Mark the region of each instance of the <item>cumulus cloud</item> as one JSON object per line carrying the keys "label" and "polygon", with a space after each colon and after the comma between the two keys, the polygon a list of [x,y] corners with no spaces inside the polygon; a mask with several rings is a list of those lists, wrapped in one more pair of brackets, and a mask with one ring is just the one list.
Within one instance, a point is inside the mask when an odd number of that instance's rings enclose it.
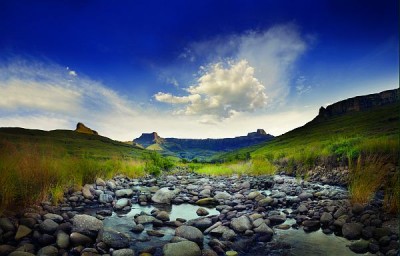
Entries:
{"label": "cumulus cloud", "polygon": [[199,74],[194,85],[185,89],[188,95],[178,96],[162,92],[155,95],[155,99],[161,102],[173,104],[186,104],[184,108],[180,108],[174,113],[189,115],[198,115],[202,116],[203,123],[208,123],[211,115],[213,122],[231,117],[237,112],[251,112],[264,109],[267,105],[272,108],[284,103],[290,90],[291,73],[297,59],[307,48],[306,42],[294,24],[275,26],[265,31],[249,31],[243,34],[219,37],[203,42],[195,42],[185,49],[181,56],[190,56],[197,60],[203,55],[207,64],[199,67]]}
{"label": "cumulus cloud", "polygon": [[203,75],[198,78],[196,84],[186,89],[189,94],[188,96],[175,96],[168,93],[159,92],[154,96],[157,101],[174,104],[186,104],[186,108],[180,111],[187,115],[207,115],[222,118],[226,118],[230,117],[237,112],[251,112],[266,105],[267,97],[264,91],[264,87],[254,76],[254,68],[250,66],[246,60],[241,60],[237,62],[229,62],[225,68],[223,63],[217,63],[211,66],[205,71]]}

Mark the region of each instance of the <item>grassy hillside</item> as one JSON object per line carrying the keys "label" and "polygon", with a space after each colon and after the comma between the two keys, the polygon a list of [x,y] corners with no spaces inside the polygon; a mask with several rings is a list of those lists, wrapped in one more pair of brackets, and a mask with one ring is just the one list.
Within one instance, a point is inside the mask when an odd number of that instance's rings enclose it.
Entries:
{"label": "grassy hillside", "polygon": [[389,154],[395,158],[399,151],[399,103],[388,106],[378,107],[367,111],[355,112],[330,118],[320,121],[312,121],[303,126],[282,135],[269,142],[255,146],[242,149],[214,157],[214,160],[231,161],[238,159],[243,159],[248,153],[253,158],[264,158],[270,161],[284,160],[302,165],[306,167],[312,166],[319,161],[326,161],[346,164],[347,160],[356,158],[362,153],[376,153]]}

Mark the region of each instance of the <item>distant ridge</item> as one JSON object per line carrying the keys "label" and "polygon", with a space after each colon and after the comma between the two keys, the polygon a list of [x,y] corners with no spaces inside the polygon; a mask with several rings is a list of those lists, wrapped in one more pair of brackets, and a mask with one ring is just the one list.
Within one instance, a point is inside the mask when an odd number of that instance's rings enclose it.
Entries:
{"label": "distant ridge", "polygon": [[153,150],[161,151],[166,154],[174,155],[183,158],[191,159],[195,157],[200,158],[207,157],[219,152],[226,152],[245,147],[254,145],[272,140],[275,136],[268,134],[262,129],[257,129],[257,131],[248,133],[246,136],[241,136],[233,138],[211,139],[190,139],[168,138],[161,138],[156,132],[148,133],[143,133],[140,137],[133,140],[133,142],[137,143],[148,149]]}
{"label": "distant ridge", "polygon": [[89,128],[82,123],[80,122],[78,122],[76,127],[75,132],[85,133],[86,134],[99,135],[98,132]]}

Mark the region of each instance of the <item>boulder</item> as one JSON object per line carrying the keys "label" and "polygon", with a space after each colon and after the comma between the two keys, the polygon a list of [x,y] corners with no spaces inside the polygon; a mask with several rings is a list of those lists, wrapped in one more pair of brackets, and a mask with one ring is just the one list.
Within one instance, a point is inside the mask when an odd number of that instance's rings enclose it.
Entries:
{"label": "boulder", "polygon": [[353,243],[349,246],[350,250],[351,250],[356,253],[360,254],[368,252],[369,248],[369,242],[365,240],[361,240]]}
{"label": "boulder", "polygon": [[31,234],[32,231],[33,230],[23,225],[19,225],[18,229],[15,236],[15,240],[19,240]]}
{"label": "boulder", "polygon": [[120,210],[129,205],[130,202],[129,199],[125,198],[120,198],[122,199],[118,199],[114,206],[114,207],[116,210]]}
{"label": "boulder", "polygon": [[82,188],[82,193],[85,198],[91,200],[94,198],[94,197],[91,191],[92,186],[87,184]]}
{"label": "boulder", "polygon": [[113,201],[113,197],[109,194],[107,194],[103,193],[105,194],[100,194],[99,197],[99,202],[102,203],[111,203]]}
{"label": "boulder", "polygon": [[67,249],[69,246],[70,244],[69,235],[62,231],[60,231],[57,233],[56,242],[57,246],[62,249]]}
{"label": "boulder", "polygon": [[232,219],[230,224],[231,228],[232,228],[237,232],[244,232],[252,228],[252,224],[250,220],[247,216],[240,216],[240,217]]}
{"label": "boulder", "polygon": [[57,223],[50,219],[45,219],[39,226],[40,230],[44,233],[50,234],[54,233],[57,229],[59,225]]}
{"label": "boulder", "polygon": [[56,247],[52,246],[47,246],[42,248],[38,251],[37,256],[56,256],[58,255],[58,251]]}
{"label": "boulder", "polygon": [[13,224],[10,220],[11,219],[5,218],[0,218],[0,229],[1,229],[5,231],[15,231],[15,228]]}
{"label": "boulder", "polygon": [[113,230],[109,229],[105,229],[102,234],[101,237],[102,237],[101,240],[102,241],[109,246],[109,247],[118,249],[122,248],[126,248],[129,247],[130,240],[128,236],[123,233]]}
{"label": "boulder", "polygon": [[103,227],[103,222],[96,218],[92,216],[84,214],[77,214],[72,218],[73,226],[73,230],[84,234],[90,234],[99,232]]}
{"label": "boulder", "polygon": [[342,233],[344,237],[350,240],[355,240],[360,238],[361,237],[363,225],[359,223],[345,223],[342,227]]}
{"label": "boulder", "polygon": [[196,210],[196,214],[199,216],[205,216],[209,214],[209,212],[204,208],[201,207]]}
{"label": "boulder", "polygon": [[229,200],[231,197],[232,196],[228,193],[224,191],[225,192],[217,192],[214,197],[214,199],[219,200]]}
{"label": "boulder", "polygon": [[81,234],[77,232],[73,232],[72,234],[71,232],[70,239],[71,243],[76,246],[79,245],[88,245],[92,243],[93,243],[92,239],[89,237],[85,235]]}
{"label": "boulder", "polygon": [[163,252],[164,256],[201,256],[201,251],[198,245],[195,243],[191,241],[180,241],[182,242],[173,243],[169,243],[163,246]]}
{"label": "boulder", "polygon": [[145,215],[141,215],[137,217],[136,216],[135,222],[138,224],[147,224],[152,223],[156,220],[155,219],[153,216]]}
{"label": "boulder", "polygon": [[116,197],[120,198],[122,197],[126,197],[128,198],[132,196],[133,194],[133,190],[131,189],[122,189],[120,190],[116,190],[115,193]]}
{"label": "boulder", "polygon": [[254,232],[257,233],[266,234],[273,235],[273,230],[269,227],[265,224],[267,223],[262,223],[262,224],[258,226],[258,227],[254,229]]}
{"label": "boulder", "polygon": [[112,256],[133,256],[135,255],[135,251],[131,249],[118,249],[120,250],[115,250],[113,251]]}
{"label": "boulder", "polygon": [[161,211],[157,213],[156,218],[162,221],[168,221],[170,220],[170,216],[169,216],[168,212],[165,211]]}
{"label": "boulder", "polygon": [[328,225],[333,219],[333,217],[331,213],[325,212],[321,215],[320,220],[321,224],[326,225]]}
{"label": "boulder", "polygon": [[179,192],[179,189],[171,190],[170,189],[166,187],[160,189],[153,195],[152,200],[153,202],[163,204],[170,204],[172,199],[174,199]]}
{"label": "boulder", "polygon": [[196,200],[196,204],[201,206],[208,205],[214,205],[218,203],[218,201],[213,198],[204,198],[202,199],[201,199],[197,201]]}
{"label": "boulder", "polygon": [[197,243],[202,245],[204,237],[202,232],[197,228],[196,227],[188,226],[184,225],[179,227],[175,230],[175,235]]}

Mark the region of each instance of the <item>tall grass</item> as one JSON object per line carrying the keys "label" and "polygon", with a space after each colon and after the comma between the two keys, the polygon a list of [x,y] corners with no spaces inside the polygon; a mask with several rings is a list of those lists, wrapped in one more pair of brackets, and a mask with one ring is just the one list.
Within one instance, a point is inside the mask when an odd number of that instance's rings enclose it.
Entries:
{"label": "tall grass", "polygon": [[34,144],[14,144],[7,141],[0,141],[0,209],[5,210],[17,206],[25,206],[33,204],[49,198],[56,202],[63,197],[64,190],[69,187],[78,187],[88,183],[93,183],[96,177],[110,178],[117,174],[123,174],[132,177],[138,177],[145,174],[145,160],[126,159],[128,160],[115,158],[107,159],[94,159],[86,157],[69,156],[56,148],[50,147],[45,148]]}

